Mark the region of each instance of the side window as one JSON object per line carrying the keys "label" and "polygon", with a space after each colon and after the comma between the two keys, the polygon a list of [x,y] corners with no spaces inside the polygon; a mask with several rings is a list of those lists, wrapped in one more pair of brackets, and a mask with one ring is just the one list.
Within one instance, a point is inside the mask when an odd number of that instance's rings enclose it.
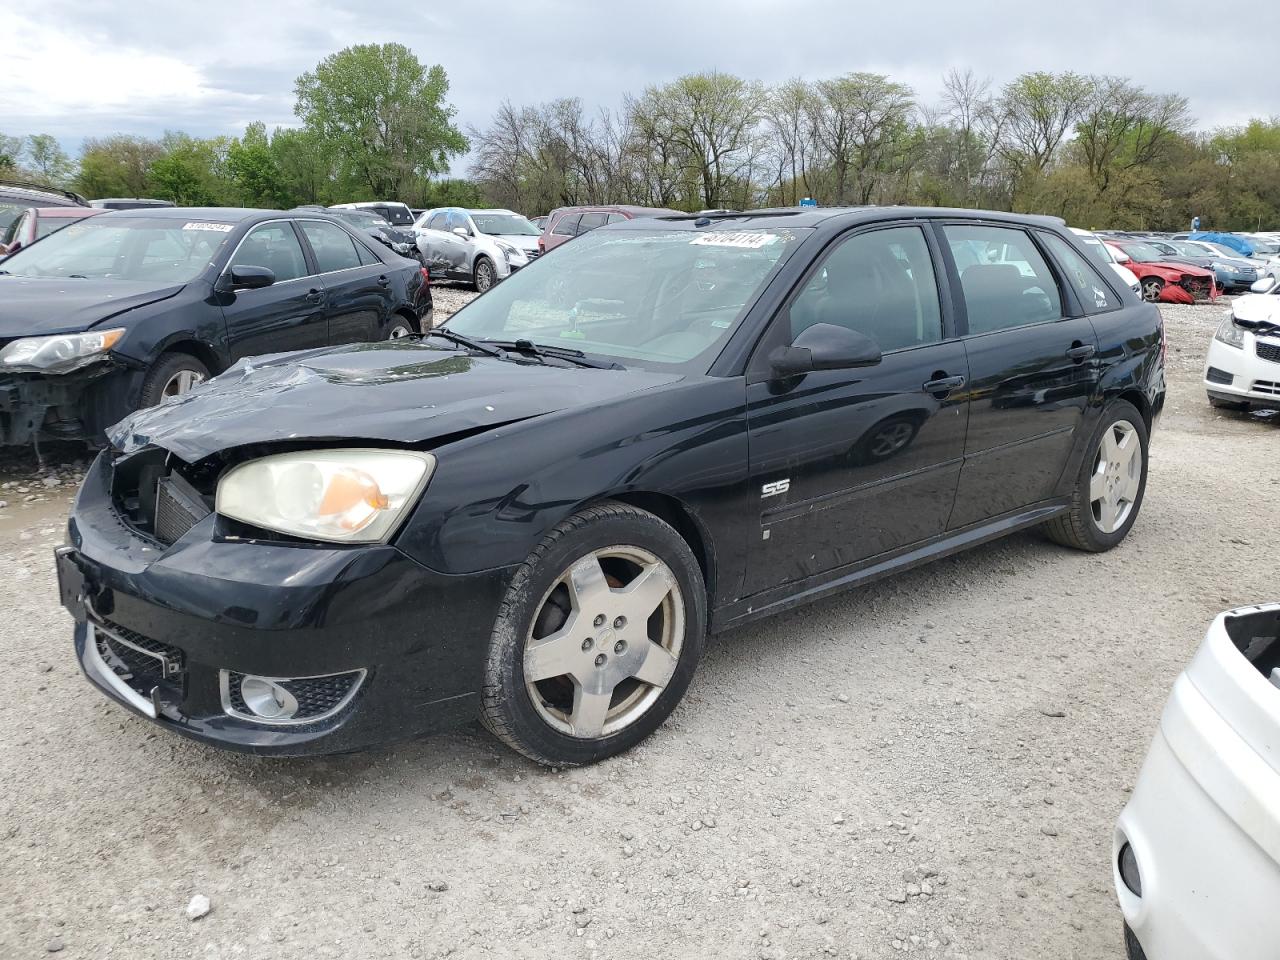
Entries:
{"label": "side window", "polygon": [[1041,238],[1056,260],[1068,284],[1072,286],[1085,313],[1091,314],[1103,312],[1121,306],[1118,298],[1089,262],[1068,242],[1055,234],[1042,233]]}
{"label": "side window", "polygon": [[362,265],[374,265],[382,262],[374,253],[363,244],[357,241],[355,244],[357,254]]}
{"label": "side window", "polygon": [[607,217],[607,223],[611,224],[629,219],[624,214],[616,213],[610,213]]}
{"label": "side window", "polygon": [[579,234],[588,232],[604,225],[607,220],[607,214],[603,213],[583,213],[578,228]]}
{"label": "side window", "polygon": [[447,230],[453,230],[459,228],[470,229],[466,216],[459,212],[453,211],[448,214],[448,219]]}
{"label": "side window", "polygon": [[552,232],[556,236],[561,236],[572,237],[578,235],[578,225],[581,218],[581,214],[565,214],[557,222]]}
{"label": "side window", "polygon": [[300,222],[303,231],[312,247],[316,257],[319,273],[334,272],[360,266],[360,261],[355,248],[355,243],[346,232],[334,224],[318,221],[305,220]]}
{"label": "side window", "polygon": [[445,212],[439,212],[432,215],[427,224],[427,229],[442,231],[447,231],[447,226],[448,214]]}
{"label": "side window", "polygon": [[883,353],[942,340],[941,310],[934,268],[923,232],[918,226],[903,226],[862,233],[842,241],[828,257],[790,306],[792,338],[814,324],[825,323],[848,327],[875,340]]}
{"label": "side window", "polygon": [[945,226],[944,231],[959,271],[968,317],[969,334],[979,334],[1059,319],[1063,316],[1061,298],[1054,275],[1027,233],[1017,228],[980,225],[953,224]]}
{"label": "side window", "polygon": [[229,266],[257,266],[269,269],[274,273],[277,282],[300,278],[307,275],[306,263],[301,246],[293,229],[288,223],[269,223],[254,228],[246,237],[233,256]]}
{"label": "side window", "polygon": [[32,211],[28,210],[13,221],[0,239],[0,242],[11,243],[25,232],[26,223],[33,215]]}

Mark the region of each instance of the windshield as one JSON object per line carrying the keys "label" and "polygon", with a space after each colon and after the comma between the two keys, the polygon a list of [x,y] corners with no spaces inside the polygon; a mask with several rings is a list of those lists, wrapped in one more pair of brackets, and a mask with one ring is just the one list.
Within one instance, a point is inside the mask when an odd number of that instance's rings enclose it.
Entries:
{"label": "windshield", "polygon": [[1135,242],[1126,242],[1119,245],[1122,250],[1134,260],[1140,262],[1152,262],[1162,260],[1162,254],[1158,249],[1148,244]]}
{"label": "windshield", "polygon": [[87,215],[77,217],[59,216],[42,216],[37,219],[35,231],[37,240],[47,236],[83,219]]}
{"label": "windshield", "polygon": [[505,235],[536,236],[540,233],[534,225],[524,217],[513,214],[472,213],[472,218],[479,232],[488,235]]}
{"label": "windshield", "polygon": [[414,222],[414,217],[411,212],[407,207],[400,205],[389,205],[385,208],[387,211],[387,219],[393,224],[398,226],[407,225],[412,225]]}
{"label": "windshield", "polygon": [[1170,241],[1170,245],[1176,250],[1178,254],[1187,257],[1191,257],[1202,258],[1211,255],[1211,251],[1205,249],[1192,242],[1186,241]]}
{"label": "windshield", "polygon": [[356,210],[341,209],[326,211],[331,215],[345,222],[364,230],[375,229],[385,229],[390,223],[377,214]]}
{"label": "windshield", "polygon": [[1225,245],[1213,242],[1205,242],[1211,248],[1216,256],[1238,259],[1243,258],[1243,254],[1236,250]]}
{"label": "windshield", "polygon": [[72,224],[6,259],[0,269],[15,276],[87,279],[112,279],[185,283],[195,278],[214,257],[233,229],[231,224],[164,218],[147,219],[109,215],[104,217],[91,217]]}
{"label": "windshield", "polygon": [[788,257],[807,231],[786,229],[734,231],[604,230],[586,234],[516,273],[462,309],[447,322],[448,329],[472,338],[505,341],[525,339],[542,346],[568,348],[641,366],[667,370],[676,367],[705,370],[775,269]]}

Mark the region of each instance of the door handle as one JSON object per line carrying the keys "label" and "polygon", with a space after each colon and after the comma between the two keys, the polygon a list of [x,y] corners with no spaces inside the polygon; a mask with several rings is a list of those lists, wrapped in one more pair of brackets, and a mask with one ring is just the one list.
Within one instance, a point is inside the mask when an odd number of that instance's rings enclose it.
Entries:
{"label": "door handle", "polygon": [[962,388],[967,381],[965,377],[961,375],[949,376],[936,374],[934,379],[927,381],[923,384],[923,390],[939,399],[943,399],[952,391]]}
{"label": "door handle", "polygon": [[378,284],[384,288],[390,286],[390,281],[388,277],[384,275],[378,278]]}
{"label": "door handle", "polygon": [[1066,350],[1066,356],[1077,363],[1081,363],[1086,359],[1094,355],[1096,348],[1093,344],[1084,344],[1079,341],[1075,341],[1070,349]]}
{"label": "door handle", "polygon": [[323,302],[325,296],[323,291],[315,289],[310,289],[305,298],[308,302],[318,304]]}

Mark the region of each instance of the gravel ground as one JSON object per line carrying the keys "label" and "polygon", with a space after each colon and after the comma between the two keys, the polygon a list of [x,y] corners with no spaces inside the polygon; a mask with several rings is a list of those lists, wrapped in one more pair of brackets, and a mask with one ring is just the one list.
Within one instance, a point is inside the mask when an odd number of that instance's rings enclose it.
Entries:
{"label": "gravel ground", "polygon": [[[474,729],[352,756],[310,761],[265,761],[219,752],[163,733],[94,693],[79,675],[69,647],[70,620],[56,604],[50,550],[60,539],[76,450],[46,451],[59,469],[41,474],[29,457],[0,461],[1,603],[9,624],[0,638],[0,837],[0,956],[229,958],[290,957],[780,957],[1120,958],[1120,919],[1110,887],[1110,836],[1170,686],[1216,612],[1235,604],[1276,598],[1276,418],[1212,412],[1199,385],[1200,364],[1221,307],[1168,307],[1170,403],[1155,435],[1145,509],[1127,543],[1105,556],[1080,555],[1027,533],[724,636],[711,647],[685,703],[652,739],[628,755],[590,769],[558,772],[535,768]],[[192,921],[185,912],[194,896],[208,897],[212,912]]]}

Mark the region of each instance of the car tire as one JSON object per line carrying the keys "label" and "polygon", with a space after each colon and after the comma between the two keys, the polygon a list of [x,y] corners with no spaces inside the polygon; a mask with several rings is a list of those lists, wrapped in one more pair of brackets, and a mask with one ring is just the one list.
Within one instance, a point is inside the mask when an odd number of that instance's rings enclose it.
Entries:
{"label": "car tire", "polygon": [[493,263],[487,256],[479,256],[475,262],[473,269],[473,283],[478,293],[483,293],[490,289],[496,281],[496,271]]}
{"label": "car tire", "polygon": [[[523,755],[541,764],[563,766],[590,764],[630,749],[659,727],[686,692],[702,653],[707,629],[706,594],[701,569],[688,543],[670,525],[647,511],[619,502],[606,502],[578,512],[555,527],[516,571],[494,624],[484,675],[481,720],[495,736]],[[652,613],[642,613],[653,602]]]}
{"label": "car tire", "polygon": [[1233,411],[1244,411],[1248,410],[1250,405],[1246,402],[1225,400],[1211,396],[1208,399],[1211,406],[1218,409]]}
{"label": "car tire", "polygon": [[171,352],[163,355],[149,369],[144,379],[140,395],[140,407],[151,407],[175,398],[209,379],[210,371],[200,360],[186,353]]}
{"label": "car tire", "polygon": [[1132,930],[1126,922],[1123,929],[1124,931],[1124,938],[1127,960],[1147,960],[1147,956],[1145,953],[1141,944]]}
{"label": "car tire", "polygon": [[1148,302],[1158,302],[1164,288],[1164,281],[1157,277],[1146,277],[1141,279],[1140,284],[1141,294],[1143,299]]}
{"label": "car tire", "polygon": [[1144,496],[1148,470],[1148,431],[1141,413],[1129,402],[1116,401],[1106,407],[1098,427],[1091,438],[1082,461],[1068,511],[1045,524],[1045,531],[1051,539],[1063,545],[1091,552],[1101,552],[1111,549],[1124,539],[1138,516]]}
{"label": "car tire", "polygon": [[405,317],[400,315],[395,315],[388,322],[384,338],[388,341],[399,339],[415,334],[417,330],[416,325]]}

